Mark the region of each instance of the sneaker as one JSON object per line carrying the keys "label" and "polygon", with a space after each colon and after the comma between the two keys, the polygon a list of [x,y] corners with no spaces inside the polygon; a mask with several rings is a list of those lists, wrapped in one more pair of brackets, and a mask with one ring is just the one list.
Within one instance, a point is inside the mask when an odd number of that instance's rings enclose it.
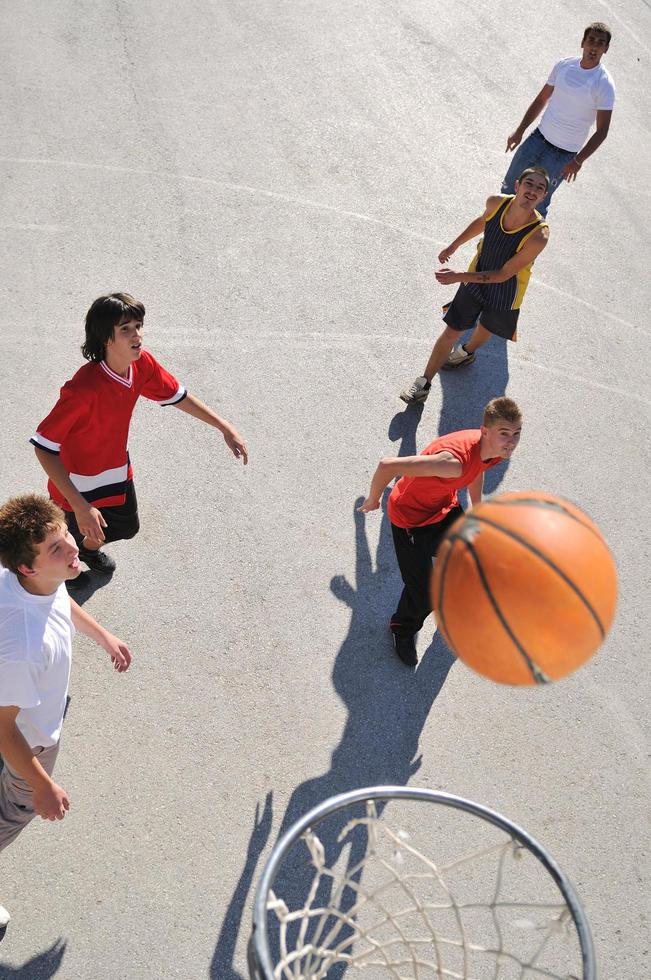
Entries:
{"label": "sneaker", "polygon": [[116,567],[116,562],[106,553],[100,549],[94,551],[86,549],[82,547],[79,551],[79,557],[88,567],[94,571],[107,574],[115,571]]}
{"label": "sneaker", "polygon": [[0,905],[0,943],[5,935],[7,927],[9,923],[11,918],[9,913],[4,907]]}
{"label": "sneaker", "polygon": [[467,352],[464,346],[461,345],[451,352],[447,360],[442,366],[444,370],[450,370],[462,367],[471,364],[475,359],[475,352]]}
{"label": "sneaker", "polygon": [[418,404],[424,402],[428,397],[431,386],[430,382],[423,376],[416,378],[414,382],[406,387],[400,394],[399,398],[408,404]]}
{"label": "sneaker", "polygon": [[92,585],[92,577],[90,572],[84,571],[79,574],[75,579],[67,580],[65,583],[68,593],[73,596],[73,597]]}
{"label": "sneaker", "polygon": [[415,637],[412,635],[405,635],[392,633],[395,651],[400,660],[406,665],[412,667],[417,665],[418,661],[415,643]]}

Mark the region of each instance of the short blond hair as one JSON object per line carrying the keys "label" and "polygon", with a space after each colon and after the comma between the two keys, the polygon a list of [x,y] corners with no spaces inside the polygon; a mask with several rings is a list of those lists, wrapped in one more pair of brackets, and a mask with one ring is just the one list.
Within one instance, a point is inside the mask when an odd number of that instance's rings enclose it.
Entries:
{"label": "short blond hair", "polygon": [[0,507],[0,564],[17,574],[20,565],[31,568],[37,555],[37,545],[43,542],[48,534],[66,523],[64,513],[60,507],[47,497],[33,494],[27,494],[12,498]]}
{"label": "short blond hair", "polygon": [[485,407],[482,424],[487,427],[496,425],[499,421],[515,424],[521,423],[523,418],[522,411],[514,400],[506,396],[501,396],[492,399]]}

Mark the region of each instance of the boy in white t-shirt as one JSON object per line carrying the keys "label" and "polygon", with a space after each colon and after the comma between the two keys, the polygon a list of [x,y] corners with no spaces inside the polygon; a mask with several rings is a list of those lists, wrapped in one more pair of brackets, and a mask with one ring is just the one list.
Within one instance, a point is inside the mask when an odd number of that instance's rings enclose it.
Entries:
{"label": "boy in white t-shirt", "polygon": [[[546,83],[527,110],[519,126],[507,139],[507,153],[519,146],[502,184],[502,194],[513,194],[515,181],[523,169],[535,166],[543,167],[549,174],[551,183],[548,196],[538,210],[544,218],[552,195],[563,180],[570,182],[574,180],[586,159],[594,153],[607,137],[615,99],[615,88],[611,76],[601,64],[601,59],[609,47],[612,32],[606,24],[596,21],[585,29],[582,42],[582,57],[564,59],[554,66]],[[519,147],[525,130],[545,110],[539,125]],[[595,132],[588,138],[591,128],[595,124]]]}
{"label": "boy in white t-shirt", "polygon": [[[69,597],[64,584],[80,575],[79,550],[67,527],[63,511],[47,497],[26,495],[10,499],[0,509],[0,647],[0,851],[10,844],[36,815],[49,820],[62,820],[70,805],[68,794],[52,778],[67,699],[70,671],[72,638],[77,630],[95,640],[109,655],[117,672],[127,671],[132,658],[127,646],[97,623]],[[6,910],[0,906],[0,940],[10,919]]]}

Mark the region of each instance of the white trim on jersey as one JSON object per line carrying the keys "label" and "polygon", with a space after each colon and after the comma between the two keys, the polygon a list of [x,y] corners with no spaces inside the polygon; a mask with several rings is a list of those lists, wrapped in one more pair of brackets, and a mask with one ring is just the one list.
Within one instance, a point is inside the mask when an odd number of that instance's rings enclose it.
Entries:
{"label": "white trim on jersey", "polygon": [[133,378],[132,365],[130,364],[128,368],[128,376],[125,378],[115,372],[102,360],[100,366],[108,376],[126,387],[131,388],[133,387]]}
{"label": "white trim on jersey", "polygon": [[32,437],[30,441],[53,453],[60,454],[61,448],[61,444],[47,439],[37,431]]}
{"label": "white trim on jersey", "polygon": [[177,392],[171,398],[156,402],[161,406],[172,405],[182,400],[187,395],[187,391],[183,385],[179,385]]}
{"label": "white trim on jersey", "polygon": [[128,477],[128,462],[127,464],[92,475],[83,475],[70,472],[69,476],[76,489],[82,494],[94,490],[120,483],[126,482]]}

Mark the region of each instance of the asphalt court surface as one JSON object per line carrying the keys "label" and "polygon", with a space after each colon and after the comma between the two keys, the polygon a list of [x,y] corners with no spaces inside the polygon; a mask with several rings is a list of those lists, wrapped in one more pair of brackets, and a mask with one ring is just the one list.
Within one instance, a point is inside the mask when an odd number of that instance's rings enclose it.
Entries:
{"label": "asphalt court surface", "polygon": [[[97,294],[124,287],[146,303],[145,344],[185,385],[237,425],[251,448],[247,470],[230,457],[217,434],[174,410],[140,404],[130,442],[143,521],[139,538],[111,547],[119,570],[85,607],[133,648],[132,671],[114,676],[105,655],[82,637],[76,640],[70,705],[57,775],[73,805],[62,824],[35,822],[1,858],[0,899],[14,917],[0,951],[0,978],[243,977],[253,884],[279,830],[328,795],[364,784],[406,782],[465,795],[509,815],[549,847],[582,896],[592,924],[603,978],[647,977],[648,732],[649,438],[648,216],[651,211],[647,114],[651,12],[644,0],[537,4],[317,2],[119,2],[5,2],[2,7],[2,291],[0,354],[3,406],[0,497],[46,486],[27,439],[78,365],[84,313]],[[622,591],[616,625],[597,658],[572,678],[543,691],[502,690],[454,662],[429,626],[419,637],[419,669],[409,674],[392,656],[386,626],[400,587],[385,516],[354,514],[380,455],[416,452],[438,433],[476,425],[486,400],[505,391],[521,403],[527,423],[511,465],[491,472],[488,490],[549,489],[579,503],[600,524],[617,558]],[[534,269],[515,346],[491,342],[469,369],[436,382],[424,410],[406,410],[396,393],[422,370],[448,293],[433,280],[437,253],[477,215],[507,168],[504,144],[556,60],[578,53],[583,27],[595,18],[611,22],[615,36],[605,60],[618,89],[610,137],[572,185],[560,189],[550,211],[551,242]],[[453,269],[473,255],[468,245],[451,262]]]}

